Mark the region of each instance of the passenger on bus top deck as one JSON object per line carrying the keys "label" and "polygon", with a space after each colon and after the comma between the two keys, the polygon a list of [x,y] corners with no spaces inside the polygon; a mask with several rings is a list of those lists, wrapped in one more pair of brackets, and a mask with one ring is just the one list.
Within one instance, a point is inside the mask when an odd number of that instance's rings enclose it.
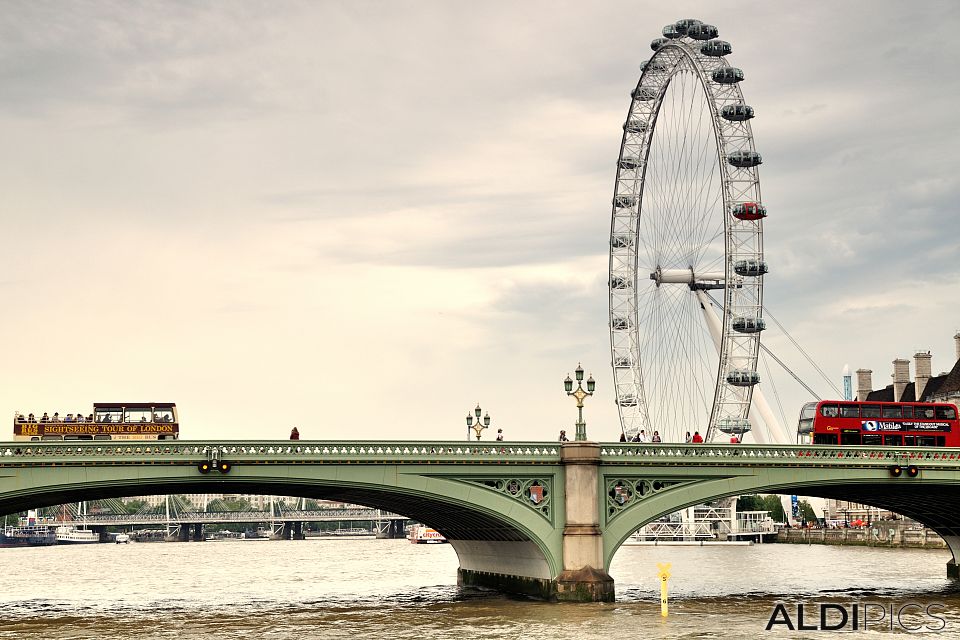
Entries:
{"label": "passenger on bus top deck", "polygon": [[36,420],[36,419],[33,413],[30,413],[28,416],[28,422],[35,422]]}
{"label": "passenger on bus top deck", "polygon": [[47,422],[49,421],[49,417],[46,411],[44,413],[40,420],[42,422]]}
{"label": "passenger on bus top deck", "polygon": [[55,413],[52,419],[53,422],[58,422],[60,421],[59,414],[60,413],[56,412]]}
{"label": "passenger on bus top deck", "polygon": [[93,423],[94,421],[94,414],[92,413],[88,415],[87,421]]}
{"label": "passenger on bus top deck", "polygon": [[64,422],[73,422],[73,414],[67,414],[64,419]]}

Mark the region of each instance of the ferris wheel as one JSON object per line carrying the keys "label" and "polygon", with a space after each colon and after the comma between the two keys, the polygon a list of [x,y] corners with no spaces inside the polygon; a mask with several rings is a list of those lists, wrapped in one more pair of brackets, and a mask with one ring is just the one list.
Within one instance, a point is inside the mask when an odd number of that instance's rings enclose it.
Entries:
{"label": "ferris wheel", "polygon": [[[685,434],[698,431],[708,441],[751,431],[749,415],[755,385],[760,381],[757,366],[761,332],[766,328],[762,313],[763,276],[769,270],[763,256],[762,221],[766,214],[761,198],[758,168],[762,160],[755,149],[750,123],[755,111],[744,100],[739,84],[745,78],[742,70],[726,63],[732,45],[718,38],[717,27],[686,18],[663,28],[663,36],[652,41],[653,56],[643,64],[623,129],[612,212],[609,273],[609,322],[615,391],[622,427],[628,438],[644,429],[648,439],[657,430],[664,442],[684,442]],[[769,440],[756,430],[753,436],[760,442]]]}

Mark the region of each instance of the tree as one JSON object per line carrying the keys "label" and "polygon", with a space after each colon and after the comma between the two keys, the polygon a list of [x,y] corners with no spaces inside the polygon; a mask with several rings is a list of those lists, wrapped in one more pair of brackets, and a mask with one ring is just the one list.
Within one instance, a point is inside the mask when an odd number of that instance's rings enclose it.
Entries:
{"label": "tree", "polygon": [[815,523],[819,521],[819,518],[813,508],[807,500],[803,500],[798,503],[801,518],[809,523]]}

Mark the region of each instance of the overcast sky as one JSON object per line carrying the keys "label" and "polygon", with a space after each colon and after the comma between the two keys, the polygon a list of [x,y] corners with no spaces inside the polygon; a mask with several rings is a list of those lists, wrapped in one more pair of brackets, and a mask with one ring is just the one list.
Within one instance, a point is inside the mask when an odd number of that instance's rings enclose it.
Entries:
{"label": "overcast sky", "polygon": [[[873,368],[876,387],[889,383],[892,359],[931,349],[935,373],[953,366],[960,294],[960,128],[957,124],[960,4],[954,2],[660,3],[456,2],[4,2],[0,6],[0,209],[5,246],[0,258],[1,405],[5,412],[89,412],[93,401],[175,401],[184,438],[284,438],[295,424],[304,438],[464,439],[466,414],[479,402],[510,439],[555,439],[560,428],[572,429],[576,409],[561,381],[581,360],[599,387],[585,411],[591,437],[610,440],[620,435],[610,372],[606,291],[610,205],[622,124],[649,43],[669,21],[692,16],[714,24],[735,49],[728,61],[746,71],[742,90],[758,114],[753,125],[765,205],[766,303],[772,313],[838,383],[842,366]],[[764,340],[826,396],[833,396],[773,329]],[[806,397],[784,380],[779,396],[790,421]]]}

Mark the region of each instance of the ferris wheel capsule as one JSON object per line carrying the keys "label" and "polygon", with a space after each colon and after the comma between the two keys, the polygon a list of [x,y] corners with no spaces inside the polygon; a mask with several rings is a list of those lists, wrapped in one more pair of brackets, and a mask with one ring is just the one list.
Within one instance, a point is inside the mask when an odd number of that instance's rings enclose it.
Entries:
{"label": "ferris wheel capsule", "polygon": [[766,324],[764,319],[760,317],[750,317],[738,316],[731,321],[731,326],[733,330],[739,333],[748,334],[758,333],[766,329]]}
{"label": "ferris wheel capsule", "polygon": [[734,262],[734,270],[736,274],[743,276],[756,277],[764,275],[769,271],[766,261],[751,259],[739,260]]}
{"label": "ferris wheel capsule", "polygon": [[662,29],[662,33],[665,38],[670,39],[677,39],[683,36],[677,29],[675,23],[670,23],[672,24],[667,25]]}
{"label": "ferris wheel capsule", "polygon": [[758,372],[746,369],[731,369],[726,376],[726,381],[730,384],[735,386],[742,387],[754,386],[760,382],[760,377]]}
{"label": "ferris wheel capsule", "polygon": [[767,213],[766,208],[761,204],[754,202],[736,203],[732,210],[732,215],[739,220],[758,220],[766,217]]}
{"label": "ferris wheel capsule", "polygon": [[706,42],[701,46],[700,51],[703,55],[714,57],[721,57],[729,55],[732,53],[732,46],[729,42],[721,40],[711,40]]}
{"label": "ferris wheel capsule", "polygon": [[629,120],[624,123],[623,128],[626,132],[631,133],[642,133],[646,131],[648,127],[646,121],[642,120]]}
{"label": "ferris wheel capsule", "polygon": [[640,158],[631,156],[626,156],[619,159],[618,165],[621,169],[628,170],[634,170],[642,166],[642,162]]}
{"label": "ferris wheel capsule", "polygon": [[670,41],[668,38],[663,37],[652,40],[650,46],[653,51],[658,51],[662,46]]}
{"label": "ferris wheel capsule", "polygon": [[727,155],[727,160],[730,165],[739,168],[748,168],[757,166],[762,164],[762,157],[758,152],[750,150],[741,150],[732,152]]}
{"label": "ferris wheel capsule", "polygon": [[750,119],[754,117],[754,108],[742,103],[722,106],[721,115],[725,120],[736,122],[742,122]]}
{"label": "ferris wheel capsule", "polygon": [[734,67],[723,67],[712,72],[711,77],[713,81],[722,84],[734,84],[744,80],[744,74],[741,69]]}
{"label": "ferris wheel capsule", "polygon": [[704,23],[690,26],[687,31],[687,36],[695,40],[709,40],[718,37],[718,30],[716,26]]}

